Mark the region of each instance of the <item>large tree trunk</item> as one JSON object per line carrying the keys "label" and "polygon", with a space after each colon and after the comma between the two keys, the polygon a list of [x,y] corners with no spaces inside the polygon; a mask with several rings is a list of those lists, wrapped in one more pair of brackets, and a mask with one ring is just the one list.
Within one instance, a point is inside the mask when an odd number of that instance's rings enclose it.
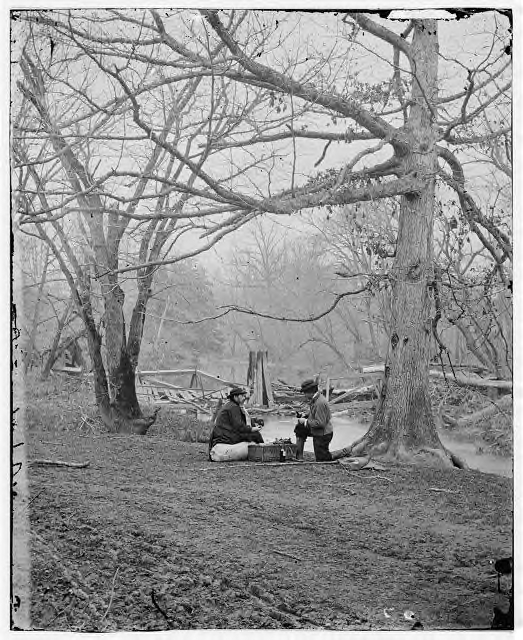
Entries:
{"label": "large tree trunk", "polygon": [[[107,328],[106,333],[106,346],[108,366],[109,389],[111,395],[110,414],[103,419],[114,429],[118,432],[144,435],[155,420],[158,409],[152,416],[144,417],[139,404],[136,392],[136,378],[135,373],[143,329],[143,320],[145,312],[146,301],[139,296],[133,314],[128,345],[126,338],[126,329],[123,308],[124,293],[119,286],[115,285],[105,297],[106,319]],[[139,321],[134,321],[139,316]]]}
{"label": "large tree trunk", "polygon": [[[125,324],[122,317],[121,325],[123,333],[120,358],[116,366],[113,365],[108,378],[102,355],[102,339],[93,319],[89,291],[82,296],[78,295],[82,315],[87,331],[89,350],[93,365],[95,398],[103,421],[108,430],[114,432],[144,435],[155,421],[158,410],[151,416],[143,417],[136,395],[135,380],[135,371],[127,351],[125,341]],[[113,306],[113,311],[118,307]]]}
{"label": "large tree trunk", "polygon": [[125,348],[122,348],[120,366],[112,370],[110,381],[115,394],[109,406],[109,412],[103,415],[104,421],[109,428],[120,433],[127,433],[145,435],[150,427],[155,422],[159,407],[151,416],[143,416],[136,394],[136,386],[135,369]]}
{"label": "large tree trunk", "polygon": [[416,65],[412,91],[412,104],[406,129],[412,147],[404,160],[405,171],[415,171],[421,176],[428,176],[424,187],[419,193],[402,196],[398,233],[396,258],[392,274],[393,291],[392,328],[384,382],[379,404],[369,431],[349,449],[351,455],[369,454],[386,460],[427,464],[461,465],[459,461],[443,447],[438,435],[432,414],[429,390],[429,368],[431,333],[431,309],[430,284],[433,280],[432,249],[433,219],[437,162],[433,132],[437,91],[437,72],[438,50],[437,25],[435,20],[416,20],[414,27],[412,52]]}
{"label": "large tree trunk", "polygon": [[107,378],[103,361],[101,349],[102,343],[101,336],[94,321],[89,291],[82,294],[79,290],[77,293],[77,299],[78,309],[80,313],[86,329],[89,352],[93,367],[93,373],[95,397],[97,405],[105,422],[104,416],[110,413],[110,402]]}
{"label": "large tree trunk", "polygon": [[[116,431],[143,434],[155,420],[156,414],[148,418],[143,417],[137,400],[135,386],[135,364],[132,357],[132,351],[127,350],[123,309],[124,294],[118,282],[118,253],[120,241],[129,221],[116,210],[103,214],[105,206],[99,191],[91,188],[92,179],[87,166],[83,164],[62,135],[60,127],[54,120],[48,109],[45,92],[46,84],[41,71],[25,52],[21,65],[27,85],[24,89],[25,94],[35,107],[48,133],[55,152],[59,155],[63,167],[79,204],[83,210],[83,221],[89,230],[94,269],[100,285],[105,309],[105,343],[106,369],[103,362],[101,351],[101,337],[94,322],[90,298],[89,274],[80,267],[63,230],[58,227],[57,232],[78,279],[83,281],[80,291],[70,275],[68,279],[73,294],[78,296],[77,302],[88,333],[88,342],[93,364],[96,400],[104,422],[108,428]],[[129,207],[134,209],[148,181],[146,176],[156,163],[161,147],[157,147],[145,170],[136,192],[136,202]],[[166,230],[161,236],[156,235],[153,249],[149,256],[151,260],[156,259],[169,234]],[[165,137],[170,130],[178,111],[173,106],[164,129]],[[146,248],[158,221],[154,220],[148,231]],[[69,273],[58,252],[55,254],[65,273]],[[106,214],[107,231],[103,228]],[[151,279],[155,270],[151,269],[149,274]],[[49,208],[43,197],[44,208]],[[143,327],[143,316],[140,321]]]}

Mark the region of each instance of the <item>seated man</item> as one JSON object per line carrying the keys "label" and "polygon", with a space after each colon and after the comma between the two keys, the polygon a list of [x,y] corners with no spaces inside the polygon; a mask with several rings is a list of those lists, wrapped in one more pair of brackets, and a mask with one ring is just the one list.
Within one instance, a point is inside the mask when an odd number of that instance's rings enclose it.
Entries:
{"label": "seated man", "polygon": [[248,456],[248,443],[264,443],[260,431],[261,427],[257,425],[251,426],[251,420],[243,406],[247,396],[245,390],[239,387],[233,387],[228,396],[229,400],[219,411],[216,417],[209,443],[209,457],[211,461],[223,461],[246,460]]}
{"label": "seated man", "polygon": [[312,436],[315,456],[316,461],[332,461],[332,456],[329,450],[329,445],[333,437],[333,429],[329,404],[324,395],[319,392],[318,385],[315,380],[310,379],[303,382],[301,386],[301,390],[309,401],[309,412],[308,417],[299,417],[295,430],[297,447],[297,460],[303,460],[303,453],[305,442],[308,436]]}

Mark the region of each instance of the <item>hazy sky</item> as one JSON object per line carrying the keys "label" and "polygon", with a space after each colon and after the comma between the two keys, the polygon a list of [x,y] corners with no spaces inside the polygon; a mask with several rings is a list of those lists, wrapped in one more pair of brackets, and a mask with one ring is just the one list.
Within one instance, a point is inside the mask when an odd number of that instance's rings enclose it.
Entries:
{"label": "hazy sky", "polygon": [[[487,33],[491,32],[494,19],[506,24],[506,18],[491,12],[458,21],[443,19],[439,22],[440,53],[447,58],[458,57],[464,67],[471,66],[471,52],[484,56],[489,41]],[[314,48],[317,56],[328,55],[340,33],[340,19],[331,13],[321,12],[303,15],[298,21],[298,14],[275,12],[269,12],[267,18],[281,17],[295,23],[295,27],[286,45],[287,53],[299,48],[308,40]],[[375,83],[389,80],[391,75],[391,46],[368,34],[363,37],[363,46],[355,45],[350,51],[350,71],[360,82]],[[296,180],[298,185],[306,178],[317,171],[313,165],[318,160],[325,142],[308,140],[305,144],[300,143],[296,164]],[[329,148],[320,169],[341,166],[369,143],[362,142],[353,144],[333,143]],[[290,142],[279,145],[281,159],[277,160],[272,178],[274,189],[288,187],[290,179],[291,149]],[[466,80],[466,69],[453,67],[452,75],[445,61],[440,59],[440,75],[441,93],[460,91]],[[201,255],[201,261],[207,264],[217,265],[222,263],[221,255],[228,254],[236,243],[244,242],[249,230],[248,226],[223,241],[207,255]],[[348,119],[338,119],[337,125],[324,115],[306,119],[311,129],[324,129],[341,132],[353,123]],[[299,213],[289,217],[271,218],[282,228],[304,233]],[[358,168],[380,161],[390,155],[390,149],[386,149],[363,160]],[[406,22],[385,21],[386,26],[398,32],[404,29]],[[194,34],[210,28],[196,19],[193,23]],[[179,249],[189,247],[191,242],[183,242],[178,245]],[[219,166],[210,164],[215,174],[219,171]],[[259,175],[259,184],[263,186],[264,176]],[[439,11],[438,16],[449,16],[445,12]],[[113,161],[110,156],[106,160],[109,164]],[[379,22],[379,17],[373,16],[374,20]],[[406,66],[403,58],[401,66]]]}
{"label": "hazy sky", "polygon": [[[440,96],[459,92],[466,84],[468,68],[487,55],[490,44],[490,35],[495,21],[506,28],[507,18],[496,12],[479,14],[467,19],[456,20],[446,12],[440,10],[437,17],[448,18],[438,22],[441,59],[439,64]],[[387,81],[391,74],[391,46],[368,34],[364,39],[368,48],[355,46],[351,54],[352,73],[358,73],[358,79],[371,83]],[[332,14],[319,13],[314,15],[314,20],[301,25],[301,35],[303,39],[310,36],[309,29],[314,29],[314,44],[319,49],[329,50],[332,46],[332,33],[339,19]],[[330,167],[340,167],[369,143],[362,142],[348,145],[334,143],[330,146],[321,168]],[[214,266],[226,263],[225,256],[231,252],[236,244],[241,244],[249,233],[249,224],[232,237],[227,238],[201,260]],[[308,175],[315,172],[313,165],[320,155],[325,143],[320,141],[308,141],[306,145],[301,145],[296,174]],[[267,220],[274,220],[284,231],[289,229],[296,233],[306,234],[308,230],[302,223],[299,214],[288,217],[267,216]],[[351,124],[350,119],[340,120],[340,125],[336,126],[324,119],[310,129],[328,127],[331,131],[342,130]],[[358,167],[367,166],[390,155],[390,150],[385,149],[363,161]],[[485,171],[483,164],[466,165],[466,170],[469,175],[483,176]],[[406,22],[383,21],[389,29],[400,32],[404,29]],[[442,57],[450,59],[456,58],[464,67],[448,63]],[[285,182],[289,175],[287,170],[281,177]],[[406,65],[403,57],[402,66]],[[374,16],[375,22],[380,19]]]}

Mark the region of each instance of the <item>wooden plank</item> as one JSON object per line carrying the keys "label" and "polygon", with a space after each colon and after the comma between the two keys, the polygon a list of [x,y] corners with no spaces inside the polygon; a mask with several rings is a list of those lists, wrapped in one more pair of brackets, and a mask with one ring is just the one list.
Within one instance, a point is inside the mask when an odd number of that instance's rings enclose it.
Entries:
{"label": "wooden plank", "polygon": [[202,376],[216,381],[221,382],[226,386],[243,386],[243,383],[237,382],[227,381],[222,378],[219,377],[200,370],[198,372],[200,376]]}
{"label": "wooden plank", "polygon": [[266,352],[262,352],[262,360],[263,382],[263,388],[267,398],[267,403],[270,408],[274,403],[271,381],[269,372],[268,367],[268,351],[264,351]]}
{"label": "wooden plank", "polygon": [[249,353],[249,361],[247,374],[246,381],[246,385],[249,387],[254,384],[255,374],[256,352],[251,350]]}
{"label": "wooden plank", "polygon": [[[147,381],[147,385],[151,388],[153,388],[159,386],[165,387],[177,390],[185,388],[174,384],[159,380],[155,378],[151,378]],[[151,382],[153,383],[155,384],[151,384]]]}
{"label": "wooden plank", "polygon": [[264,406],[263,397],[263,374],[262,370],[263,358],[261,351],[257,351],[256,358],[256,368],[255,401],[259,404]]}
{"label": "wooden plank", "polygon": [[[195,368],[190,369],[168,370],[155,370],[141,371],[137,372],[137,375],[142,376],[152,376],[165,374],[168,375],[174,375],[178,374],[182,375],[193,374],[195,373]],[[237,386],[241,386],[242,383],[232,382],[211,374],[198,370],[196,371],[199,375],[221,383],[226,387]]]}
{"label": "wooden plank", "polygon": [[147,376],[151,375],[170,374],[190,374],[194,373],[194,368],[189,369],[167,370],[156,370],[140,371],[136,373],[141,376],[145,375]]}

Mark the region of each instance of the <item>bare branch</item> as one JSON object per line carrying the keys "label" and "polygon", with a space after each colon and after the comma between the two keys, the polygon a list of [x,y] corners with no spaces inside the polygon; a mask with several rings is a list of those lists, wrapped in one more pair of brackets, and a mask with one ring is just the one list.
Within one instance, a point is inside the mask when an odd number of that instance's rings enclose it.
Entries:
{"label": "bare branch", "polygon": [[325,157],[328,149],[332,142],[332,140],[329,140],[324,147],[324,148],[320,157],[314,164],[315,168],[321,164]]}
{"label": "bare branch", "polygon": [[388,43],[406,55],[406,57],[410,59],[411,55],[411,50],[409,45],[406,40],[392,31],[376,23],[372,20],[361,13],[349,12],[345,15],[349,16],[363,29],[382,40]]}
{"label": "bare branch", "polygon": [[[476,92],[482,89],[492,82],[495,78],[499,77],[511,64],[511,61],[509,61],[499,69],[496,73],[492,74],[489,78],[484,81],[477,84],[475,88]],[[458,100],[465,97],[467,94],[468,88],[463,91],[444,97],[437,99],[436,102],[439,105]]]}
{"label": "bare branch", "polygon": [[501,136],[511,132],[512,127],[508,126],[495,131],[491,131],[490,133],[473,136],[467,136],[463,137],[455,136],[448,136],[444,139],[447,143],[455,145],[462,145],[479,143],[486,142],[490,140],[498,138]]}
{"label": "bare branch", "polygon": [[357,290],[346,292],[336,295],[335,299],[331,305],[325,310],[317,314],[303,318],[295,317],[279,316],[242,307],[235,305],[223,305],[216,308],[226,310],[216,315],[189,321],[182,321],[170,319],[173,322],[184,325],[190,325],[218,319],[232,312],[255,316],[257,317],[276,320],[285,322],[304,323],[313,322],[327,316],[330,312],[336,308],[341,300],[347,297],[361,294],[368,290],[367,285]]}
{"label": "bare branch", "polygon": [[355,132],[350,129],[343,133],[336,133],[324,131],[317,131],[297,130],[289,127],[290,131],[283,131],[270,135],[266,135],[254,136],[246,140],[219,142],[215,144],[215,148],[220,149],[240,147],[257,144],[291,139],[294,135],[295,138],[301,138],[343,142],[347,142],[376,139],[377,137],[368,132]]}
{"label": "bare branch", "polygon": [[451,186],[458,195],[462,210],[471,227],[484,245],[489,251],[497,263],[501,264],[503,258],[499,256],[497,252],[478,227],[479,224],[488,231],[497,242],[502,252],[512,260],[512,244],[507,234],[503,233],[500,228],[484,216],[464,186],[464,179],[463,170],[457,158],[448,150],[438,146],[438,155],[445,160],[450,167],[453,173],[452,178],[442,171],[438,173],[448,185]]}
{"label": "bare branch", "polygon": [[333,93],[322,92],[310,84],[305,85],[266,66],[252,60],[245,55],[237,43],[230,35],[224,27],[219,18],[217,10],[201,10],[202,15],[204,15],[221,40],[225,43],[240,65],[261,80],[286,93],[303,99],[309,102],[326,107],[354,120],[361,126],[377,137],[382,138],[388,137],[394,146],[403,149],[405,144],[401,133],[381,118],[373,115],[355,101],[347,100]]}

